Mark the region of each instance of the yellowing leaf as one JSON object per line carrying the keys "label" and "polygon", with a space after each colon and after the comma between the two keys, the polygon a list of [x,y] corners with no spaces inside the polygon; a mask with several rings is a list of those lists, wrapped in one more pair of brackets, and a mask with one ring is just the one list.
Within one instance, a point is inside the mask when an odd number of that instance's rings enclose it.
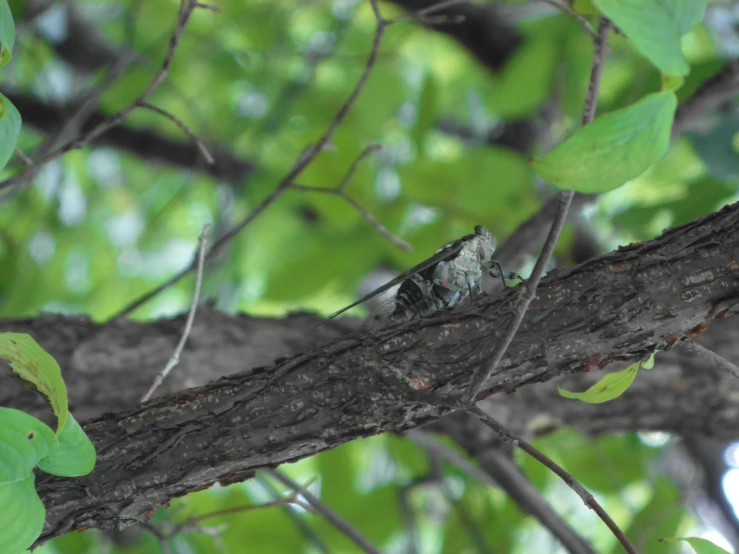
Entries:
{"label": "yellowing leaf", "polygon": [[601,403],[618,397],[626,391],[635,378],[638,371],[639,363],[638,361],[622,371],[606,374],[601,380],[586,391],[581,393],[571,392],[558,387],[558,391],[561,396],[580,400],[587,403]]}
{"label": "yellowing leaf", "polygon": [[66,386],[62,378],[60,369],[55,359],[42,348],[30,335],[21,333],[0,333],[0,357],[9,361],[12,369],[17,375],[34,386],[40,392],[46,396],[58,420],[57,434],[64,428],[68,413],[68,404]]}

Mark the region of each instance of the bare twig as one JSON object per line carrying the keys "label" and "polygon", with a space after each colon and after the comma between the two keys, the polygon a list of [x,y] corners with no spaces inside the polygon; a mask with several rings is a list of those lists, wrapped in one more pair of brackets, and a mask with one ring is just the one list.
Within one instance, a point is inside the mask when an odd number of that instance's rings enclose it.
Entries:
{"label": "bare twig", "polygon": [[[369,0],[376,19],[376,29],[370,53],[359,79],[347,100],[340,108],[326,130],[315,145],[310,146],[301,154],[293,167],[277,186],[251,213],[235,226],[216,240],[205,257],[208,261],[217,255],[236,236],[283,194],[303,172],[322,150],[328,146],[336,130],[346,117],[364,88],[371,72],[375,65],[379,51],[380,44],[387,26],[392,22],[382,18],[376,0]],[[176,283],[196,268],[195,258],[190,265],[148,293],[139,298],[113,317],[110,321],[116,320],[129,314],[156,296]]]}
{"label": "bare twig", "polygon": [[300,191],[335,195],[344,199],[358,211],[379,233],[398,246],[408,251],[412,250],[411,246],[405,241],[395,236],[385,227],[367,210],[358,202],[346,193],[345,189],[350,179],[355,172],[359,164],[368,156],[372,153],[380,149],[380,145],[372,144],[363,150],[357,158],[355,159],[347,173],[340,183],[337,187],[328,188],[308,186],[296,184],[292,184],[291,188]]}
{"label": "bare twig", "polygon": [[261,509],[272,507],[284,506],[290,504],[295,504],[305,508],[307,507],[298,499],[299,493],[294,490],[290,495],[284,498],[257,505],[245,505],[232,507],[203,514],[190,518],[190,522],[195,524],[208,519],[219,517]]}
{"label": "bare twig", "polygon": [[[313,547],[319,552],[326,554],[330,554],[330,549],[326,546],[306,520],[299,515],[295,510],[291,509],[286,504],[282,509],[286,517],[291,520],[293,524]],[[273,482],[265,474],[257,473],[255,480],[276,500],[281,499],[281,494]],[[307,505],[306,510],[312,512],[312,508]]]}
{"label": "bare twig", "polygon": [[315,512],[323,516],[335,527],[343,533],[365,552],[372,554],[381,554],[381,552],[371,543],[356,529],[350,525],[320,500],[302,486],[293,480],[277,470],[266,470],[269,475],[300,494],[308,502]]}
{"label": "bare twig", "polygon": [[553,7],[567,15],[577,20],[594,39],[597,39],[597,35],[593,28],[585,17],[573,11],[570,7],[555,0],[540,0],[543,2]]}
{"label": "bare twig", "polygon": [[209,165],[216,163],[213,157],[204,144],[187,126],[184,122],[172,114],[147,102],[142,102],[138,105],[140,107],[161,115],[171,121],[180,128],[200,151]]}
{"label": "bare twig", "polygon": [[185,532],[192,531],[196,531],[201,533],[205,532],[213,536],[223,530],[218,528],[205,528],[199,524],[205,520],[235,514],[275,507],[286,506],[292,504],[300,506],[305,509],[311,508],[298,499],[299,493],[296,490],[285,497],[261,504],[251,505],[242,505],[206,513],[197,516],[189,517],[177,525],[163,524],[156,525],[150,522],[144,522],[143,527],[150,532],[161,542],[164,548],[166,542]]}
{"label": "bare twig", "polygon": [[636,554],[636,550],[625,535],[590,493],[570,474],[548,457],[525,441],[509,431],[475,404],[466,409],[467,412],[477,417],[497,433],[505,440],[512,441],[514,445],[520,448],[545,466],[558,476],[571,488],[576,492],[587,506],[595,511],[601,519],[606,524],[629,554]]}
{"label": "bare twig", "polygon": [[33,161],[22,151],[18,148],[16,146],[15,151],[16,156],[20,159],[25,166],[29,166],[33,165]]}
{"label": "bare twig", "polygon": [[434,437],[433,435],[421,429],[415,429],[406,433],[406,436],[430,453],[437,457],[454,465],[466,473],[471,477],[489,486],[500,488],[500,486],[495,479],[491,477],[488,473],[469,462],[467,459],[455,450],[445,445]]}
{"label": "bare twig", "polygon": [[175,29],[170,37],[168,50],[160,67],[146,88],[136,100],[83,135],[45,153],[36,160],[32,166],[28,166],[16,175],[0,184],[0,190],[11,186],[26,173],[59,157],[70,151],[77,149],[92,141],[126,119],[131,112],[142,105],[156,90],[166,78],[176,50],[187,23],[195,8],[204,8],[205,6],[193,0],[181,0]]}
{"label": "bare twig", "polygon": [[165,367],[157,376],[146,394],[142,397],[141,402],[149,400],[153,394],[174,367],[179,363],[179,359],[182,351],[191,331],[200,295],[203,276],[204,258],[207,239],[211,226],[206,224],[199,238],[198,257],[198,268],[193,299],[184,330],[180,340]]}
{"label": "bare twig", "polygon": [[683,349],[702,355],[708,360],[729,373],[735,378],[739,379],[739,367],[720,355],[696,342],[692,341],[681,341],[679,344]]}
{"label": "bare twig", "polygon": [[[574,196],[574,191],[561,191],[559,195],[559,204],[550,231],[540,255],[529,278],[521,287],[515,312],[507,329],[498,342],[491,356],[491,361],[487,368],[483,365],[476,372],[467,390],[463,402],[470,404],[475,402],[486,382],[493,373],[512,341],[521,323],[530,304],[535,296],[537,288],[556,245],[559,236],[566,220],[568,210]],[[584,126],[594,118],[600,81],[607,48],[607,40],[610,23],[607,19],[601,17],[598,32],[598,38],[595,44],[595,51],[590,80],[582,120]]]}

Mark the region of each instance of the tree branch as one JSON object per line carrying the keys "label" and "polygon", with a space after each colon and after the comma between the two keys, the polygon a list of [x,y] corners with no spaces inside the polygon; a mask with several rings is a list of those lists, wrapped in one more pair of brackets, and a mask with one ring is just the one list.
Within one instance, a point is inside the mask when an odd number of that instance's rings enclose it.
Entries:
{"label": "tree branch", "polygon": [[[91,142],[92,147],[110,147],[134,154],[147,161],[156,162],[208,175],[216,179],[236,185],[241,184],[256,171],[256,166],[251,160],[240,158],[222,146],[206,140],[206,145],[215,160],[211,166],[207,163],[197,145],[190,142],[169,138],[152,129],[139,129],[124,125],[119,125]],[[50,134],[55,133],[66,122],[66,115],[77,111],[77,105],[55,107],[44,103],[32,96],[8,90],[2,90],[20,112],[24,125],[28,125],[42,132]],[[106,120],[106,114],[96,110],[84,123],[79,132],[85,134]]]}
{"label": "tree branch", "polygon": [[[40,476],[37,487],[47,509],[47,525],[39,542],[81,527],[123,526],[145,519],[145,514],[170,499],[215,482],[229,483],[247,478],[258,469],[300,459],[360,437],[391,431],[400,432],[437,420],[451,411],[452,395],[467,388],[475,369],[488,361],[497,331],[510,316],[514,291],[507,290],[445,314],[419,322],[411,322],[332,342],[311,352],[228,377],[205,386],[154,400],[120,413],[108,414],[84,426],[99,454],[98,468],[88,476],[72,479]],[[709,320],[733,314],[739,298],[736,282],[739,275],[739,203],[706,217],[670,230],[657,239],[628,247],[566,271],[553,271],[542,282],[520,330],[495,374],[484,385],[489,392],[514,391],[517,387],[621,361],[633,360],[701,331]],[[623,409],[616,401],[598,406],[600,413]],[[118,343],[126,346],[131,340],[118,330]],[[148,345],[150,355],[161,350],[162,343]],[[247,369],[237,357],[232,368]],[[672,414],[670,424],[686,425]],[[652,390],[648,395],[650,407],[656,402]],[[598,417],[591,417],[587,424],[597,425]],[[200,359],[199,365],[212,363],[212,359]],[[212,327],[199,332],[213,336]],[[198,335],[197,323],[191,336]]]}

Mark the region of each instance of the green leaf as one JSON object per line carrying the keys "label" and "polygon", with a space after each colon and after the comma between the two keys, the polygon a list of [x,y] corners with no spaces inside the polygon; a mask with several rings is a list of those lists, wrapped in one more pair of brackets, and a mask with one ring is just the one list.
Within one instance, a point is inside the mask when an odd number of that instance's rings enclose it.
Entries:
{"label": "green leaf", "polygon": [[0,94],[0,105],[2,105],[0,112],[0,169],[4,168],[14,151],[20,134],[21,124],[21,116],[15,107],[4,95]]}
{"label": "green leaf", "polygon": [[570,0],[571,8],[577,13],[584,15],[596,15],[600,13],[594,4],[592,0]]}
{"label": "green leaf", "polygon": [[0,0],[0,67],[4,66],[10,61],[15,39],[15,27],[11,11],[9,6],[7,0]]}
{"label": "green leaf", "polygon": [[89,474],[94,468],[96,461],[96,452],[93,445],[74,417],[70,413],[64,427],[58,437],[59,448],[39,461],[38,466],[42,471],[58,476],[71,477]]}
{"label": "green leaf", "polygon": [[57,434],[64,428],[68,413],[68,404],[66,386],[62,378],[60,369],[55,359],[42,348],[30,335],[21,333],[0,333],[0,357],[4,358],[9,361],[13,371],[24,380],[30,383],[40,392],[46,396],[54,412],[58,419]]}
{"label": "green leaf", "polygon": [[648,95],[631,106],[605,114],[577,131],[569,138],[548,153],[533,160],[532,165],[540,176],[561,188],[586,193],[597,193],[612,190],[637,177],[664,156],[669,146],[672,123],[677,102],[674,92],[660,92]]}
{"label": "green leaf", "polygon": [[690,68],[681,51],[681,38],[702,20],[707,0],[594,0],[595,5],[632,41],[636,49],[664,73],[678,75],[688,75]]}
{"label": "green leaf", "polygon": [[584,392],[580,393],[571,392],[558,387],[559,394],[566,398],[578,399],[584,402],[591,403],[602,403],[616,398],[626,391],[635,378],[638,371],[639,363],[638,361],[622,371],[607,374],[597,383]]}
{"label": "green leaf", "polygon": [[33,469],[39,460],[57,448],[57,442],[54,433],[46,424],[23,412],[9,408],[0,408],[0,507],[0,543],[3,551],[12,554],[23,551],[30,546],[41,533],[45,516],[45,509],[36,492]]}
{"label": "green leaf", "polygon": [[32,471],[39,461],[57,448],[57,440],[52,430],[46,424],[31,416],[21,411],[10,408],[0,407],[0,486],[7,483],[24,478]]}
{"label": "green leaf", "polygon": [[[660,537],[674,536],[685,517],[686,513],[680,502],[680,492],[676,486],[663,476],[658,476],[650,481],[651,498],[643,508],[633,515],[631,522],[624,532],[633,544],[641,545],[640,551],[651,554],[675,554],[675,548],[671,545],[659,542]],[[623,547],[619,544],[614,544],[609,554],[623,554]]]}
{"label": "green leaf", "polygon": [[662,539],[663,542],[686,542],[690,544],[697,554],[729,554],[729,552],[711,542],[706,539],[694,537],[687,538],[680,538]]}
{"label": "green leaf", "polygon": [[22,480],[0,484],[0,504],[3,508],[0,512],[0,544],[3,548],[3,552],[10,554],[18,554],[26,551],[41,534],[45,517],[45,509],[35,489],[35,475],[31,473]]}

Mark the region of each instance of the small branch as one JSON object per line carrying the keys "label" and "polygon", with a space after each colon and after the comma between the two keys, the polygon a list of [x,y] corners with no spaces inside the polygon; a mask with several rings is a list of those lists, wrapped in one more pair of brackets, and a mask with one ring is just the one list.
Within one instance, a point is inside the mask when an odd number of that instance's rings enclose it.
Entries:
{"label": "small branch", "polygon": [[637,552],[626,536],[595,499],[575,478],[552,460],[524,440],[518,437],[506,429],[494,419],[477,406],[470,406],[466,411],[475,416],[501,436],[502,439],[510,441],[549,469],[559,477],[580,496],[586,506],[594,510],[605,524],[606,524],[629,554],[636,554]]}
{"label": "small branch", "polygon": [[184,330],[180,340],[164,369],[158,374],[153,383],[145,395],[141,399],[141,403],[149,400],[153,394],[174,367],[179,363],[179,359],[182,351],[191,331],[195,314],[199,300],[203,276],[205,250],[207,239],[211,226],[206,224],[199,238],[198,261],[198,268],[193,299]]}
{"label": "small branch", "polygon": [[16,156],[22,161],[22,162],[26,167],[33,165],[33,161],[22,151],[18,148],[16,146],[15,151]]}
{"label": "small branch", "polygon": [[319,499],[296,482],[277,470],[266,470],[269,475],[300,494],[311,506],[316,512],[326,518],[335,527],[343,533],[365,552],[372,554],[380,554],[382,553],[357,530],[345,521]]}
{"label": "small branch", "polygon": [[598,100],[598,95],[604,63],[607,52],[607,46],[608,34],[611,26],[609,20],[603,17],[599,17],[599,24],[598,33],[595,42],[595,49],[593,63],[587,93],[585,100],[582,121],[584,127],[594,119]]}
{"label": "small branch", "polygon": [[187,126],[184,122],[172,114],[147,102],[142,102],[138,105],[140,107],[161,115],[171,121],[180,128],[200,151],[209,165],[213,165],[215,161],[213,157],[204,144]]}
{"label": "small branch", "polygon": [[[528,280],[523,284],[518,297],[518,304],[508,327],[496,346],[491,357],[491,361],[487,368],[483,364],[478,370],[470,383],[463,400],[466,403],[471,404],[475,402],[486,382],[494,372],[498,364],[507,350],[523,320],[526,312],[536,293],[537,288],[553,252],[567,217],[568,211],[574,195],[574,191],[561,191],[559,195],[559,204],[550,230],[541,253]],[[593,119],[597,102],[598,91],[607,48],[607,40],[610,23],[607,19],[601,17],[598,32],[598,38],[595,45],[595,52],[582,120],[584,126]]]}
{"label": "small branch", "polygon": [[708,360],[729,373],[735,378],[739,379],[739,367],[720,355],[696,342],[692,341],[679,341],[679,346],[686,350],[702,355]]}
{"label": "small branch", "polygon": [[[349,97],[337,112],[329,126],[317,142],[301,154],[293,167],[268,197],[237,225],[216,240],[205,257],[207,261],[214,257],[228,245],[230,241],[244,229],[284,193],[302,173],[321,151],[328,145],[336,130],[346,117],[364,88],[371,72],[375,65],[384,33],[390,22],[383,19],[379,11],[377,0],[369,0],[376,18],[377,24],[370,53],[362,73]],[[153,290],[139,298],[108,321],[114,321],[129,314],[174,284],[193,271],[196,267],[196,259],[191,264]]]}
{"label": "small branch", "polygon": [[[176,525],[166,524],[156,525],[150,522],[143,523],[143,527],[154,535],[164,547],[166,542],[187,531],[207,532],[209,528],[205,528],[198,524],[205,520],[240,513],[264,509],[274,507],[286,506],[292,504],[297,505],[305,509],[311,508],[298,500],[298,492],[292,492],[291,494],[283,498],[261,504],[243,505],[215,511],[188,518],[184,521]],[[216,533],[221,530],[223,529],[216,529]],[[159,528],[164,526],[166,530]]]}
{"label": "small branch", "polygon": [[120,123],[135,109],[145,103],[166,78],[176,50],[187,23],[194,10],[205,6],[193,0],[181,0],[175,29],[170,38],[168,50],[160,67],[146,88],[137,99],[117,113],[100,123],[81,137],[74,139],[59,147],[47,152],[37,159],[32,166],[28,166],[12,177],[0,183],[0,190],[10,187],[28,172],[57,158],[72,150],[78,149],[95,139]]}
{"label": "small branch", "polygon": [[454,465],[474,479],[482,483],[496,488],[500,488],[499,483],[491,476],[486,472],[471,463],[463,456],[455,450],[447,446],[437,439],[431,434],[421,429],[414,429],[406,433],[406,436],[425,450],[438,458]]}
{"label": "small branch", "polygon": [[354,161],[350,167],[350,168],[338,186],[334,187],[339,191],[343,191],[356,171],[360,163],[364,161],[368,156],[378,151],[382,148],[379,144],[371,144],[364,149]]}
{"label": "small branch", "polygon": [[568,6],[560,3],[556,0],[540,0],[543,2],[551,6],[567,15],[576,19],[595,40],[597,40],[597,35],[593,28],[585,17],[575,12]]}
{"label": "small branch", "polygon": [[350,179],[355,172],[359,164],[368,156],[382,147],[376,144],[372,144],[363,150],[357,158],[355,159],[347,173],[337,187],[328,188],[291,184],[290,188],[304,192],[311,192],[335,195],[344,199],[358,211],[378,232],[389,240],[394,244],[407,251],[412,250],[411,246],[405,241],[395,236],[391,233],[367,210],[358,202],[346,193],[345,189]]}

